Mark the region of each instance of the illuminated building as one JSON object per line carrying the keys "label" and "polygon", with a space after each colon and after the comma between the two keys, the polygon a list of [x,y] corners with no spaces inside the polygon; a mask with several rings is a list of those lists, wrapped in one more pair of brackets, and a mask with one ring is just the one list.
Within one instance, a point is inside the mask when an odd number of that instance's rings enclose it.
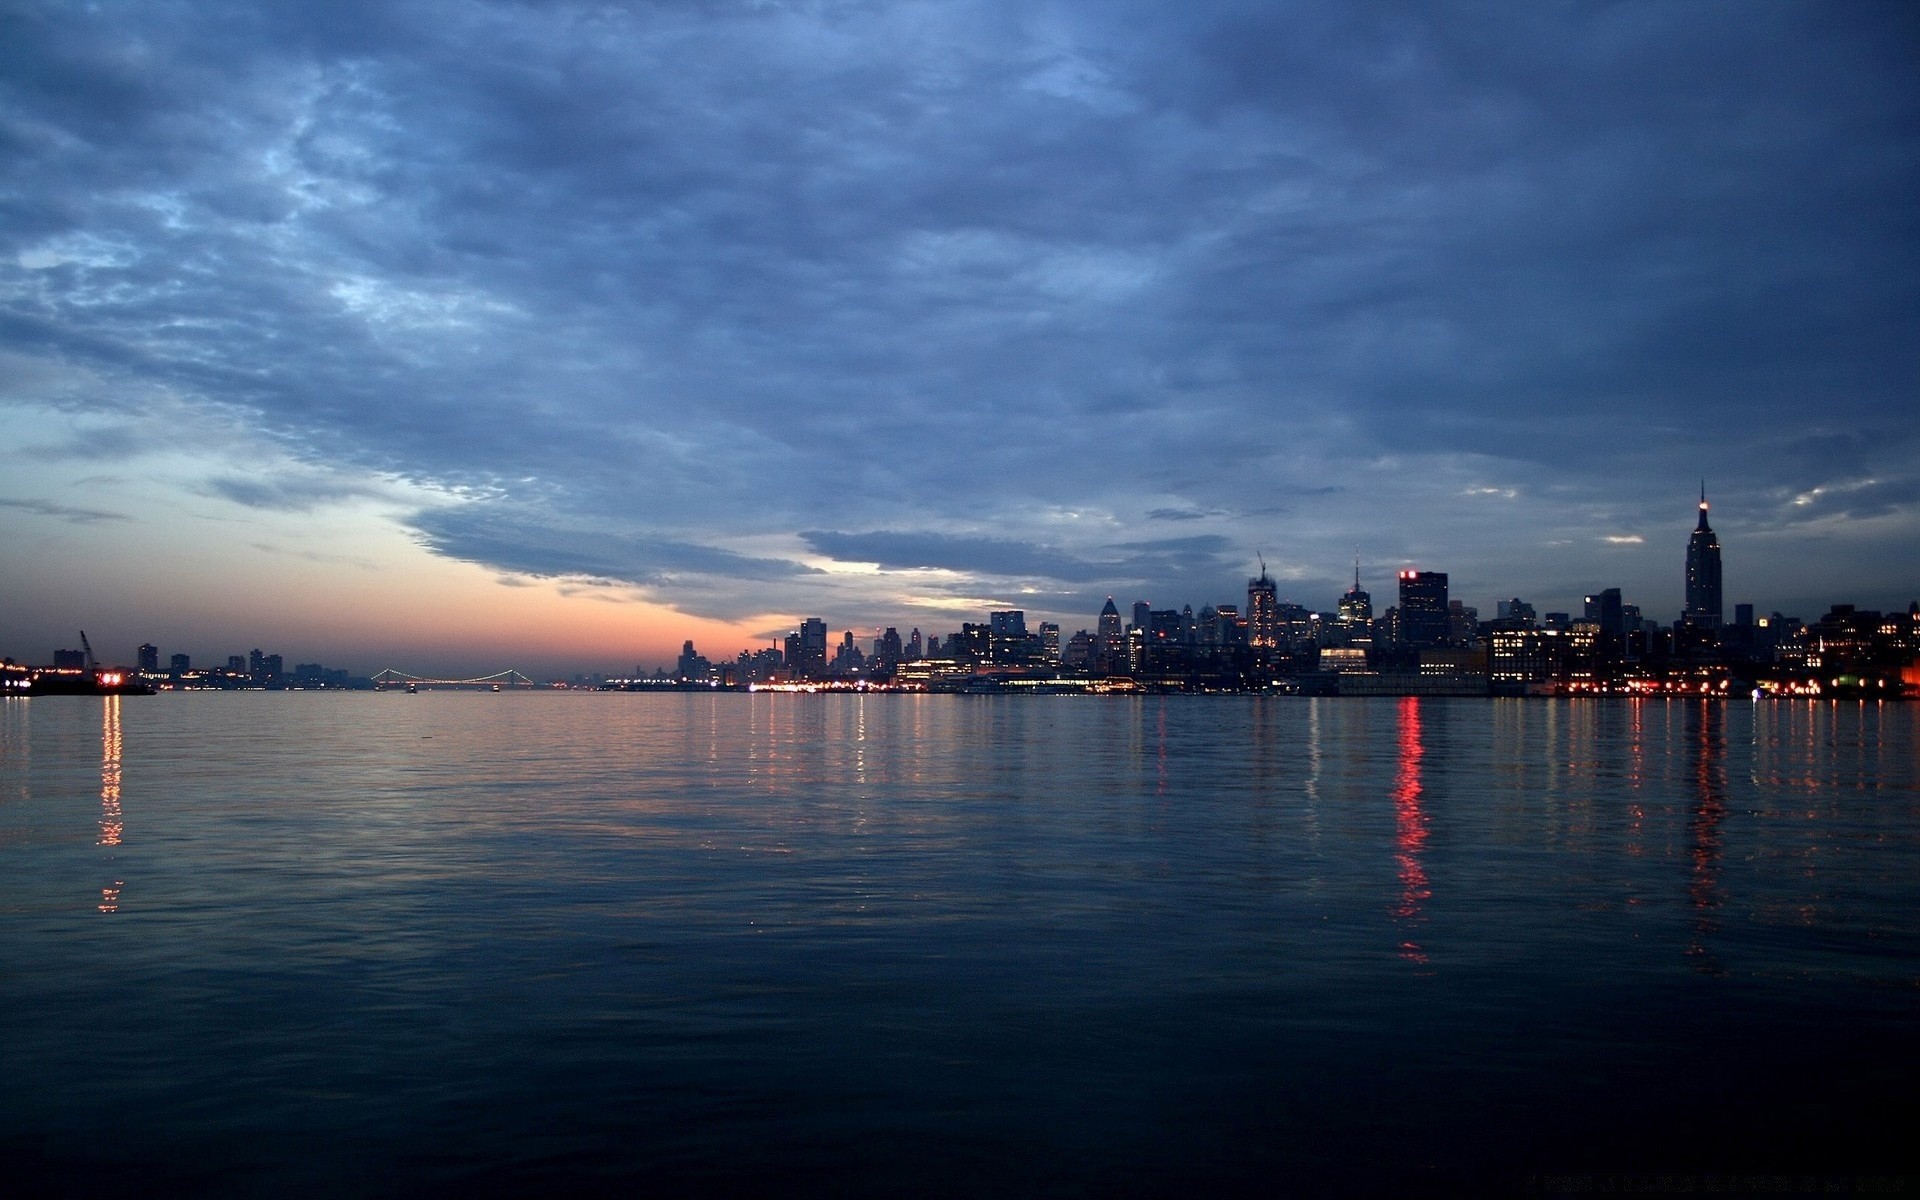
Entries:
{"label": "illuminated building", "polygon": [[1103,639],[1111,638],[1118,639],[1124,632],[1120,616],[1111,595],[1109,596],[1098,617],[1097,633]]}
{"label": "illuminated building", "polygon": [[1338,604],[1339,621],[1356,635],[1364,635],[1373,618],[1370,596],[1361,586],[1359,562],[1356,557],[1353,586],[1341,598]]}
{"label": "illuminated building", "polygon": [[1415,649],[1436,648],[1447,643],[1449,632],[1448,575],[1442,572],[1405,570],[1399,573],[1399,636],[1404,644]]}
{"label": "illuminated building", "polygon": [[1521,694],[1530,686],[1545,683],[1555,677],[1570,641],[1569,637],[1557,631],[1516,629],[1495,631],[1491,636],[1489,667],[1492,685],[1496,693]]}
{"label": "illuminated building", "polygon": [[1248,581],[1247,590],[1248,644],[1256,650],[1273,650],[1279,645],[1277,588],[1274,581],[1268,576],[1263,563],[1260,577]]}
{"label": "illuminated building", "polygon": [[1055,622],[1042,622],[1039,627],[1042,655],[1045,661],[1052,664],[1058,664],[1061,660],[1060,626]]}
{"label": "illuminated building", "polygon": [[[1273,623],[1273,636],[1278,647],[1294,653],[1312,648],[1316,642],[1317,616],[1304,606],[1289,601],[1276,605]],[[1251,620],[1248,628],[1251,636]]]}
{"label": "illuminated building", "polygon": [[1723,619],[1722,573],[1720,546],[1708,520],[1708,506],[1703,482],[1699,501],[1697,527],[1689,537],[1685,573],[1685,606],[1681,623],[1691,628],[1707,631],[1717,630]]}
{"label": "illuminated building", "polygon": [[157,673],[159,669],[159,661],[158,648],[150,643],[144,643],[138,647],[137,654],[138,671],[150,673]]}

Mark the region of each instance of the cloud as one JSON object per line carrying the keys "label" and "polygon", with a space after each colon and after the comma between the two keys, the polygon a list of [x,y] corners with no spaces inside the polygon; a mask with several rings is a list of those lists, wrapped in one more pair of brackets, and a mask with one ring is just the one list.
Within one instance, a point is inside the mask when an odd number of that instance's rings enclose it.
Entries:
{"label": "cloud", "polygon": [[[0,353],[34,366],[33,402],[127,430],[156,395],[263,441],[313,474],[221,472],[203,486],[236,504],[293,513],[424,489],[461,501],[408,518],[429,551],[516,574],[620,580],[687,611],[773,611],[805,603],[850,613],[899,601],[899,581],[805,570],[792,539],[838,562],[959,575],[928,594],[974,595],[1015,579],[1066,602],[1113,589],[1229,596],[1257,548],[1323,574],[1329,605],[1349,551],[1448,559],[1461,579],[1535,571],[1531,545],[1672,520],[1671,492],[1707,472],[1723,511],[1790,528],[1806,516],[1911,514],[1916,344],[1920,98],[1911,85],[1912,18],[1900,11],[1716,6],[1427,13],[1329,3],[1022,7],[975,0],[911,6],[583,5],[431,1],[415,5],[38,7],[16,15],[0,56]],[[141,434],[45,445],[75,458],[135,453],[156,441]],[[1172,545],[1140,538],[1162,522],[1199,523],[1218,541]],[[1891,532],[1887,561],[1920,552]],[[101,385],[63,385],[69,364]]]}
{"label": "cloud", "polygon": [[389,490],[361,479],[315,474],[291,474],[264,478],[247,478],[235,476],[219,476],[208,480],[205,485],[211,493],[246,507],[280,512],[309,512],[316,508],[363,498],[389,496]]}
{"label": "cloud", "polygon": [[379,571],[379,565],[369,560],[349,555],[328,554],[309,550],[292,550],[264,542],[251,542],[249,547],[266,554],[299,558],[307,561],[332,565],[346,565],[369,571]]}
{"label": "cloud", "polygon": [[1192,521],[1227,515],[1224,509],[1204,509],[1196,507],[1160,507],[1149,510],[1146,515],[1150,520],[1169,521]]}
{"label": "cloud", "polygon": [[12,508],[81,525],[118,521],[131,521],[131,517],[118,512],[62,505],[34,499],[0,498],[0,506]]}
{"label": "cloud", "polygon": [[651,587],[668,586],[687,577],[709,577],[748,582],[786,580],[821,572],[797,561],[748,556],[710,545],[595,530],[554,527],[535,516],[489,510],[485,505],[420,511],[407,522],[427,547],[447,557],[538,577],[577,577]]}

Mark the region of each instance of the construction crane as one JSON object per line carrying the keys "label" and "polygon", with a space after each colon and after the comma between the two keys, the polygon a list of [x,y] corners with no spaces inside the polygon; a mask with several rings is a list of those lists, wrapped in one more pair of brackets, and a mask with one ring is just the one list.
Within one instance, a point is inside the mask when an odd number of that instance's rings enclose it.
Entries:
{"label": "construction crane", "polygon": [[88,670],[98,672],[99,664],[85,632],[81,629],[80,638],[85,656],[86,665]]}

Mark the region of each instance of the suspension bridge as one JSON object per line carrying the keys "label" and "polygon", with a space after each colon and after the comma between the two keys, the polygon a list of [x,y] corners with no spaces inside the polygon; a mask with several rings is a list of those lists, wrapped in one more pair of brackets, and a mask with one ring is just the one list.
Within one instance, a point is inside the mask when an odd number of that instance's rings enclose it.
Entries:
{"label": "suspension bridge", "polygon": [[537,686],[533,679],[516,670],[510,669],[483,676],[462,679],[432,678],[418,675],[387,667],[370,678],[381,688],[400,686],[495,688],[507,687],[528,688]]}

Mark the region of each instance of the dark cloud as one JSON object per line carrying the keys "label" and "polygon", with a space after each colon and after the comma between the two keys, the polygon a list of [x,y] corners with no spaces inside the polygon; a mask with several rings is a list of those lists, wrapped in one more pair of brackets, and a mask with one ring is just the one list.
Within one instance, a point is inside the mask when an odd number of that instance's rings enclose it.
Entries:
{"label": "dark cloud", "polygon": [[133,518],[121,513],[96,509],[69,506],[31,499],[0,498],[0,507],[6,507],[77,524],[90,524],[113,521],[128,521]]}
{"label": "dark cloud", "polygon": [[590,529],[569,529],[543,525],[535,518],[490,512],[483,506],[417,512],[408,522],[426,546],[449,557],[544,577],[582,577],[645,587],[667,587],[692,577],[712,577],[740,581],[772,581],[819,573],[817,569],[793,561],[747,556],[712,546]]}
{"label": "dark cloud", "polygon": [[381,495],[380,489],[358,480],[327,477],[273,477],[261,479],[221,476],[207,480],[209,492],[246,507],[282,512],[305,512],[327,505],[367,496]]}
{"label": "dark cloud", "polygon": [[[838,560],[1066,584],[1073,600],[1115,587],[1228,598],[1258,548],[1333,586],[1346,555],[1447,557],[1470,578],[1534,570],[1533,541],[1580,542],[1685,518],[1688,481],[1707,473],[1730,510],[1795,524],[1795,509],[1909,519],[1878,558],[1911,557],[1919,343],[1920,93],[1912,86],[1915,19],[1903,5],[1480,6],[1301,4],[531,4],[434,1],[418,4],[11,4],[0,44],[0,350],[88,369],[102,387],[23,400],[123,420],[158,393],[265,437],[332,480],[261,480],[215,469],[207,488],[245,505],[294,511],[352,496],[354,473],[480,499],[416,519],[424,546],[508,572],[623,580],[697,612],[857,601],[783,559],[716,548],[795,535]],[[1139,523],[1207,522],[1205,543],[1138,542]],[[1474,506],[1508,493],[1526,499],[1525,520]]]}

